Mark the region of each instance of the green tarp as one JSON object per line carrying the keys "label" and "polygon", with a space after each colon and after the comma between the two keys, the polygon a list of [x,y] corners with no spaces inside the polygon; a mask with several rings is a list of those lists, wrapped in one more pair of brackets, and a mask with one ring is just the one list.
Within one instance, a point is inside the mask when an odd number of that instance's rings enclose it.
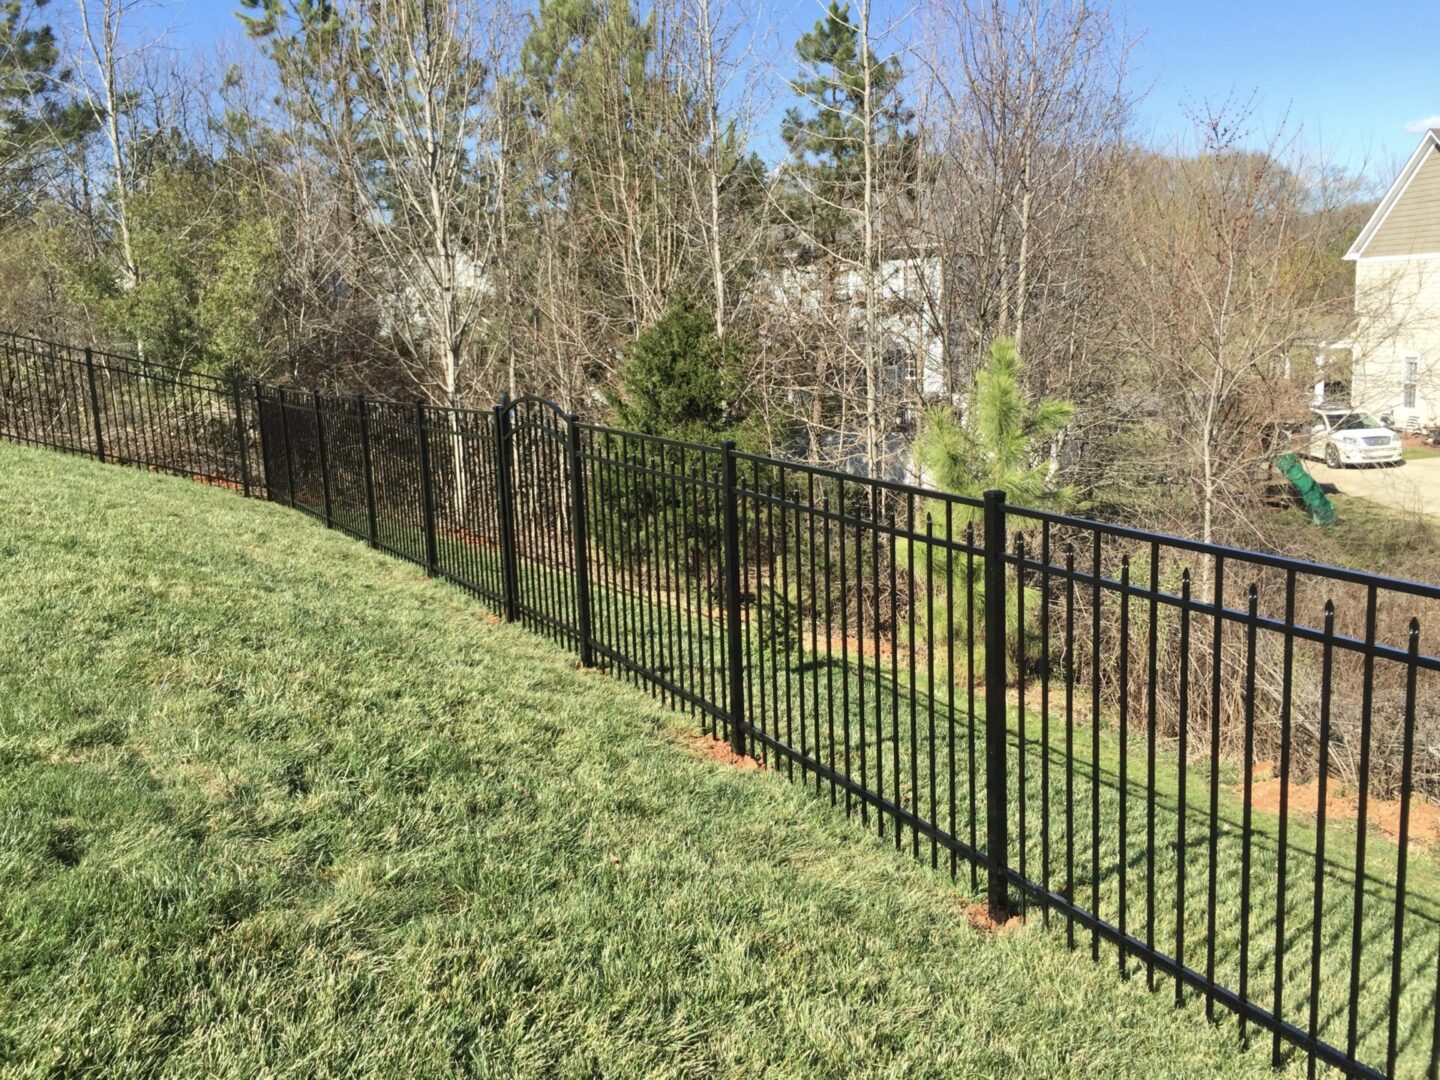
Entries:
{"label": "green tarp", "polygon": [[1323,491],[1321,486],[1308,472],[1297,455],[1288,453],[1277,458],[1274,464],[1298,492],[1314,523],[1318,525],[1329,525],[1335,521],[1335,508]]}

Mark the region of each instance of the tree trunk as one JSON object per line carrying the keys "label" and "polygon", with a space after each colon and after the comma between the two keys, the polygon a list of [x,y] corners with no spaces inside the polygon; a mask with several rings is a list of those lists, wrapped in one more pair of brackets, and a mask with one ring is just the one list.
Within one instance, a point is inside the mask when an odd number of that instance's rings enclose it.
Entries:
{"label": "tree trunk", "polygon": [[863,176],[862,209],[864,317],[865,429],[867,468],[871,476],[881,475],[880,387],[879,324],[877,304],[878,251],[876,233],[876,183],[875,110],[873,69],[870,45],[870,0],[860,0],[860,47],[863,84],[862,97]]}

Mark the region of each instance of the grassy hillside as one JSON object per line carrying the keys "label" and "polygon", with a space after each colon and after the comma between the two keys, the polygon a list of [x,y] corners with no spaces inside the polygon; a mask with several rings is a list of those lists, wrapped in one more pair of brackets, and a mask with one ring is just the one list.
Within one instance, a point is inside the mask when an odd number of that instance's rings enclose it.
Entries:
{"label": "grassy hillside", "polygon": [[1211,1030],[1196,1007],[1180,1011],[1038,928],[982,935],[965,918],[971,897],[776,776],[716,765],[687,742],[688,723],[520,630],[495,623],[476,602],[297,514],[177,480],[0,445],[0,1071],[23,1075],[349,1075],[1200,1076],[1267,1075],[1266,1040],[1240,1055],[1231,1023]]}

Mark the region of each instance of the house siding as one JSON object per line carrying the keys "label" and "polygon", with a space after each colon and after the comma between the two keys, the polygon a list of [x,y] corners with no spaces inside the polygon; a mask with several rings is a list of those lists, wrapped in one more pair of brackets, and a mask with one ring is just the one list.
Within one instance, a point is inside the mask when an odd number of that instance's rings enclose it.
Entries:
{"label": "house siding", "polygon": [[[1351,405],[1375,414],[1390,414],[1399,428],[1429,427],[1440,421],[1440,257],[1373,261],[1368,255],[1356,262],[1356,330],[1350,386]],[[1407,378],[1407,358],[1414,361],[1414,380]],[[1433,212],[1440,223],[1440,205]],[[1412,385],[1407,402],[1406,382]]]}
{"label": "house siding", "polygon": [[1362,258],[1390,257],[1423,254],[1440,254],[1440,147],[1430,146],[1409,184],[1364,249]]}

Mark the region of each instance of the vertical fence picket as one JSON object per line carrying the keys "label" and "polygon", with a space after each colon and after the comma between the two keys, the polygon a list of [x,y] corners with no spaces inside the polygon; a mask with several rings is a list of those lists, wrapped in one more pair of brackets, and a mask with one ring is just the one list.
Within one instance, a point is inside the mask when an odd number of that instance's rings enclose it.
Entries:
{"label": "vertical fence picket", "polygon": [[262,385],[258,381],[253,384],[252,396],[255,406],[255,413],[259,447],[259,464],[264,484],[265,498],[272,500],[276,498],[273,481],[270,471],[270,449],[267,436]]}
{"label": "vertical fence picket", "polygon": [[567,443],[569,456],[571,525],[575,582],[575,597],[577,628],[581,667],[593,667],[593,644],[589,562],[586,489],[579,417],[571,413],[567,418]]}
{"label": "vertical fence picket", "polygon": [[738,481],[734,442],[722,443],[723,461],[723,501],[725,588],[725,612],[727,679],[726,709],[729,719],[730,746],[737,755],[744,756],[746,752],[743,667],[742,660],[741,616],[740,530],[738,516]]}
{"label": "vertical fence picket", "polygon": [[294,474],[295,470],[293,451],[290,436],[285,387],[279,387],[277,391],[276,397],[286,464],[286,470],[288,505],[292,508],[296,507],[295,484]]}
{"label": "vertical fence picket", "polygon": [[424,547],[425,570],[428,575],[434,576],[438,569],[438,547],[429,444],[424,402],[416,400],[414,407],[414,418],[418,460]]}
{"label": "vertical fence picket", "polygon": [[[1324,604],[1321,658],[1318,747],[1316,760],[1317,772],[1317,806],[1327,806],[1331,743],[1332,683],[1335,627],[1335,605],[1328,598]],[[1314,854],[1313,904],[1309,989],[1308,1036],[1312,1041],[1319,1038],[1320,997],[1325,875],[1327,814],[1318,814]],[[1317,1060],[1313,1051],[1308,1054],[1307,1078],[1315,1080]],[[1440,1010],[1437,1010],[1437,1024],[1440,1024]]]}
{"label": "vertical fence picket", "polygon": [[332,492],[326,443],[326,435],[320,394],[318,390],[312,392],[312,405],[319,469],[321,478],[323,513],[327,528],[333,526]]}
{"label": "vertical fence picket", "polygon": [[[1287,857],[1289,853],[1289,793],[1291,774],[1291,737],[1294,672],[1294,634],[1296,574],[1292,567],[1286,574],[1285,603],[1285,628],[1280,717],[1281,739],[1279,774],[1280,784],[1279,821],[1276,886],[1274,967],[1272,1012],[1278,1021],[1284,1017],[1284,986],[1287,901]],[[1284,1063],[1278,1025],[1272,1034],[1272,1065],[1279,1069]]]}
{"label": "vertical fence picket", "polygon": [[1352,932],[1349,972],[1350,984],[1345,1052],[1347,1057],[1354,1057],[1358,1049],[1361,996],[1362,949],[1364,944],[1364,903],[1367,860],[1366,853],[1370,818],[1368,807],[1372,745],[1373,695],[1378,591],[1372,583],[1367,590],[1365,617],[1365,632],[1364,673],[1361,708],[1360,758],[1358,766],[1358,796],[1356,814]]}
{"label": "vertical fence picket", "polygon": [[985,794],[986,821],[987,897],[989,918],[996,923],[1003,923],[1009,915],[1005,874],[1008,869],[1007,836],[1008,825],[1006,744],[1007,738],[1005,685],[1007,677],[1006,649],[1005,496],[1004,491],[990,490],[984,493],[984,592],[986,789]]}
{"label": "vertical fence picket", "polygon": [[378,521],[369,420],[369,410],[366,398],[361,394],[356,400],[358,427],[361,455],[362,480],[366,507],[367,527],[367,542],[372,549],[378,547]]}
{"label": "vertical fence picket", "polygon": [[[1183,971],[1185,960],[1185,928],[1187,832],[1188,801],[1187,795],[1190,659],[1191,574],[1188,567],[1182,571],[1179,640],[1179,697],[1177,795],[1175,856],[1176,860],[1175,933],[1174,953],[1177,967]],[[1184,981],[1177,973],[1174,991],[1176,1008],[1184,1004]]]}
{"label": "vertical fence picket", "polygon": [[494,407],[495,425],[495,461],[500,531],[503,597],[503,613],[506,621],[515,621],[518,616],[517,560],[515,546],[515,515],[512,486],[511,451],[509,432],[510,406],[507,398]]}
{"label": "vertical fence picket", "polygon": [[1396,880],[1396,902],[1394,916],[1390,993],[1390,1009],[1387,1038],[1386,1072],[1393,1076],[1396,1070],[1399,1041],[1398,1021],[1401,990],[1405,918],[1405,898],[1408,863],[1415,740],[1417,681],[1417,662],[1419,655],[1420,622],[1412,617],[1408,629],[1404,715],[1402,723],[1402,756]]}
{"label": "vertical fence picket", "polygon": [[102,414],[100,406],[93,355],[92,351],[88,346],[84,352],[88,391],[95,449],[94,455],[101,464],[106,461]]}
{"label": "vertical fence picket", "polygon": [[250,472],[248,459],[247,438],[247,426],[245,421],[244,398],[241,389],[241,382],[237,374],[233,383],[233,395],[238,459],[243,497],[249,498],[251,493]]}

